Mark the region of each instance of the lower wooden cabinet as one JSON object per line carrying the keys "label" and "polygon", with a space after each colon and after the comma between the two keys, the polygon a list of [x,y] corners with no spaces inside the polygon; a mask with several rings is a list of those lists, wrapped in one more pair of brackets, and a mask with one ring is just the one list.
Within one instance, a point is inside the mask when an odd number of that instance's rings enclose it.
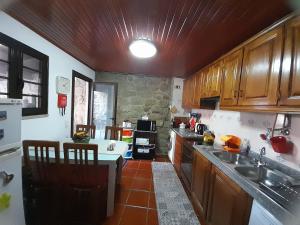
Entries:
{"label": "lower wooden cabinet", "polygon": [[209,186],[211,169],[212,165],[211,162],[199,153],[194,151],[193,170],[192,183],[191,194],[195,208],[198,214],[199,214],[203,217],[205,217],[207,208],[208,198]]}
{"label": "lower wooden cabinet", "polygon": [[175,149],[174,158],[174,165],[177,172],[179,174],[180,170],[182,154],[182,150],[183,138],[178,135],[176,135]]}
{"label": "lower wooden cabinet", "polygon": [[211,177],[209,195],[209,199],[206,219],[207,225],[248,225],[251,210],[252,202],[252,198],[243,190],[235,183],[228,177],[215,167],[212,167],[211,173]]}
{"label": "lower wooden cabinet", "polygon": [[193,164],[193,175],[191,193],[193,204],[197,214],[200,215],[201,224],[205,225],[248,225],[252,203],[252,197],[241,188],[225,174],[217,168],[199,152],[195,152]]}

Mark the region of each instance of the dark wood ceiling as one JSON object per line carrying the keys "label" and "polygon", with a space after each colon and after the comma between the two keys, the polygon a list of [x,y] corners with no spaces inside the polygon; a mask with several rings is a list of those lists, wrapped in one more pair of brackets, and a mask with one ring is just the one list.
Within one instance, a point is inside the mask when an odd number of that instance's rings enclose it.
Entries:
{"label": "dark wood ceiling", "polygon": [[[100,71],[106,71],[164,76],[182,76],[191,74],[219,57],[226,52],[292,11],[286,0],[274,0],[270,1],[258,0],[14,0],[11,4],[7,4],[4,11],[70,54],[94,69]],[[137,59],[129,53],[128,46],[132,41],[141,38],[151,39],[158,48],[158,54],[150,59]]]}

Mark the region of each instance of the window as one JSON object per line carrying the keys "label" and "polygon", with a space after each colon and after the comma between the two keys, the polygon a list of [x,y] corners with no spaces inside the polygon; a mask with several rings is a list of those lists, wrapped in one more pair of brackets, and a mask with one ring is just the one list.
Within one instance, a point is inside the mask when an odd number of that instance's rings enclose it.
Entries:
{"label": "window", "polygon": [[23,100],[23,108],[22,112],[23,116],[47,114],[48,110],[48,56],[45,55],[1,33],[0,34],[0,98],[18,98]]}

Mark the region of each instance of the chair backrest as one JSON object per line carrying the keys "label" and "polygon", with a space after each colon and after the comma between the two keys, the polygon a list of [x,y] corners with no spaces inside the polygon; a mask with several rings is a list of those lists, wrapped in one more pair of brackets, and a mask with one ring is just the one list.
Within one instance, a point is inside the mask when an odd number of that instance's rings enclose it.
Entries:
{"label": "chair backrest", "polygon": [[96,126],[94,125],[87,125],[79,124],[77,125],[76,126],[76,132],[80,131],[84,131],[88,133],[90,136],[90,137],[94,139],[95,137]]}
{"label": "chair backrest", "polygon": [[113,140],[117,140],[122,141],[123,132],[123,128],[112,126],[106,126],[105,131],[105,139]]}
{"label": "chair backrest", "polygon": [[94,166],[98,164],[98,145],[96,144],[75,143],[65,143],[63,144],[64,152],[64,163],[66,164],[70,164],[70,160],[75,162],[71,164],[79,164],[83,165],[83,164],[87,165],[92,163],[88,163],[92,161],[93,161]]}
{"label": "chair backrest", "polygon": [[[54,162],[55,163],[59,163],[59,156],[60,146],[58,141],[52,141],[32,140],[24,140],[23,143],[23,151],[24,163],[25,167],[29,167],[31,162],[32,161],[33,161],[37,164],[49,164]],[[30,159],[34,158],[34,160]]]}

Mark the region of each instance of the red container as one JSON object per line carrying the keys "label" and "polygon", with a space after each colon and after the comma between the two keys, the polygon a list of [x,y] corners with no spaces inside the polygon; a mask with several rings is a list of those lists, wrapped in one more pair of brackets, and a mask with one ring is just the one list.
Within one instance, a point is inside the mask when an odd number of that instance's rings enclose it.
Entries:
{"label": "red container", "polygon": [[131,129],[124,129],[123,127],[123,136],[125,136],[132,137],[133,135],[133,130]]}
{"label": "red container", "polygon": [[282,154],[290,153],[293,149],[293,143],[286,140],[287,139],[283,136],[275,136],[270,139],[270,141],[274,151],[278,153],[284,153]]}

